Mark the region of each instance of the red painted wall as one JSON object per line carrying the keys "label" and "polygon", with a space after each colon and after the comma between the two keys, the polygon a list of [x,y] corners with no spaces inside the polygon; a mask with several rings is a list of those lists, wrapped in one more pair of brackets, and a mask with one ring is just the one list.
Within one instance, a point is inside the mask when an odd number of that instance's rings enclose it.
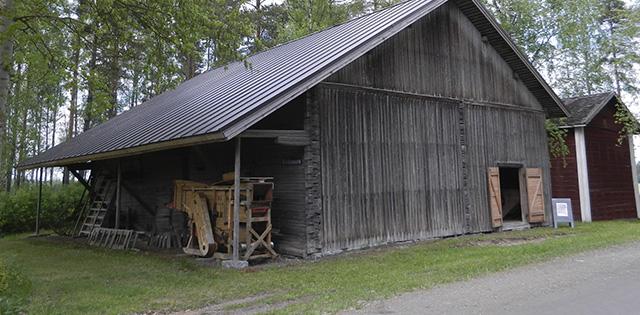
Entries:
{"label": "red painted wall", "polygon": [[635,202],[630,157],[629,146],[626,140],[619,145],[617,141],[619,136],[619,125],[615,124],[613,116],[615,109],[614,104],[609,104],[599,113],[585,129],[587,159],[591,196],[592,220],[599,220],[630,218],[637,218]]}
{"label": "red painted wall", "polygon": [[564,158],[564,164],[562,158],[552,158],[551,161],[552,198],[570,198],[572,201],[574,220],[578,221],[581,217],[577,168],[576,157],[574,129],[569,129],[567,135],[566,141],[569,148],[569,155]]}

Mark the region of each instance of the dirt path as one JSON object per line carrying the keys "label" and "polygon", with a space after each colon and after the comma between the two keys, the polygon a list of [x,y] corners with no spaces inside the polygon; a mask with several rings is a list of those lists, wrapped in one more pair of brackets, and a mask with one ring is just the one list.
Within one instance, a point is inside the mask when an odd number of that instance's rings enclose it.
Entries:
{"label": "dirt path", "polygon": [[344,314],[576,314],[636,314],[640,309],[640,243],[633,243],[628,245],[585,253],[575,256],[557,259],[544,263],[527,266],[467,281],[445,285],[429,290],[404,294],[388,300],[374,302],[367,305],[362,310],[345,312]]}

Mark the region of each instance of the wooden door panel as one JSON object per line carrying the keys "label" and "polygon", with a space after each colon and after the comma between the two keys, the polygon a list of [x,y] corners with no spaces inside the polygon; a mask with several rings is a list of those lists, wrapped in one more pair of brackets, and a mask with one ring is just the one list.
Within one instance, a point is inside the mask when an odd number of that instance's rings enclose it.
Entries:
{"label": "wooden door panel", "polygon": [[544,190],[542,174],[542,168],[527,168],[526,173],[528,203],[528,218],[530,223],[538,223],[545,222],[545,213]]}
{"label": "wooden door panel", "polygon": [[489,199],[491,214],[492,221],[492,225],[494,228],[502,226],[503,222],[502,217],[502,204],[501,200],[500,179],[500,173],[498,167],[489,167],[488,170],[488,179]]}

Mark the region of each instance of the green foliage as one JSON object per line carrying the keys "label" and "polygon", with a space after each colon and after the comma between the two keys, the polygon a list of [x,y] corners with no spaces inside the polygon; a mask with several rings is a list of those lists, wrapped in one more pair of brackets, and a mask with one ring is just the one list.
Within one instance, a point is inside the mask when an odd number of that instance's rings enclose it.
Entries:
{"label": "green foliage", "polygon": [[566,142],[567,130],[559,128],[559,124],[561,124],[563,120],[559,121],[550,119],[545,120],[545,128],[547,133],[549,150],[551,157],[556,158],[562,158],[565,166],[566,164],[565,157],[570,153],[569,148]]}
{"label": "green foliage", "polygon": [[0,314],[24,314],[27,303],[27,298],[31,290],[31,284],[29,280],[12,265],[10,265],[0,256]]}
{"label": "green foliage", "polygon": [[[44,185],[42,195],[42,205],[40,226],[44,229],[52,229],[61,234],[67,234],[72,228],[80,208],[79,202],[84,188],[77,183],[67,185],[55,184],[54,186]],[[21,187],[14,192],[0,192],[0,234],[29,231],[33,231],[35,226],[38,190],[38,185],[26,185]]]}
{"label": "green foliage", "polygon": [[579,0],[569,1],[547,0],[485,0],[484,2],[518,45],[529,57],[538,70],[543,74],[559,94],[565,96],[586,95],[610,90],[614,90],[619,94],[626,92],[633,96],[638,94],[638,81],[634,68],[640,61],[638,46],[640,35],[640,11],[637,5],[633,6],[620,0]]}
{"label": "green foliage", "polygon": [[520,48],[528,54],[530,59],[534,65],[541,66],[548,62],[551,58],[554,50],[553,39],[557,33],[555,20],[555,7],[551,1],[541,0],[504,0],[500,1],[484,1],[487,6],[494,14],[496,19],[500,21],[503,28],[512,35],[513,39],[519,44]]}
{"label": "green foliage", "polygon": [[614,122],[622,127],[619,132],[618,145],[620,145],[626,140],[628,136],[638,134],[640,130],[638,122],[636,119],[622,103],[616,103],[615,105]]}
{"label": "green foliage", "polygon": [[327,0],[286,0],[285,3],[289,17],[289,23],[283,26],[284,28],[281,32],[286,40],[292,40],[327,28],[342,23],[355,16],[362,13],[364,9],[364,3],[360,1],[355,1],[351,2],[347,1]]}

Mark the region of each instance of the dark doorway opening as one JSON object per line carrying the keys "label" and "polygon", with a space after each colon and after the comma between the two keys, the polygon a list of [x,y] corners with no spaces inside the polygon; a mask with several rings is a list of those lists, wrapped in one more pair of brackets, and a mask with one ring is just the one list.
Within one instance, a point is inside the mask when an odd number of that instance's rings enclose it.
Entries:
{"label": "dark doorway opening", "polygon": [[503,222],[514,221],[522,222],[523,220],[521,200],[520,168],[510,167],[500,167],[500,183],[502,210]]}

